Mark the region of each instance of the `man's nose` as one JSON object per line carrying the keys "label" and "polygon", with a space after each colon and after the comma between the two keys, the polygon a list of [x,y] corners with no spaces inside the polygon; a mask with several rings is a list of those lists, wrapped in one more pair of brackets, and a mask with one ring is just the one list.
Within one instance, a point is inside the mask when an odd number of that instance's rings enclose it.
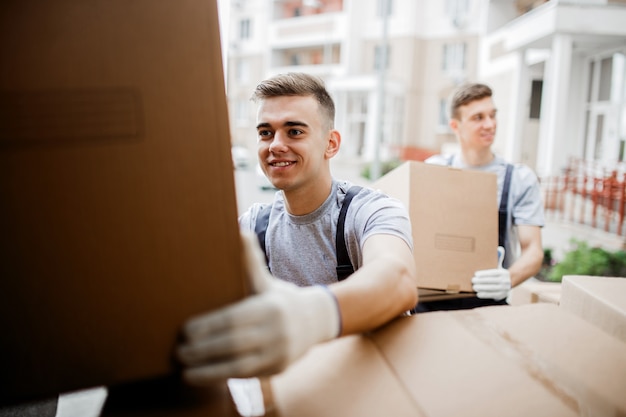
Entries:
{"label": "man's nose", "polygon": [[269,150],[272,152],[280,152],[285,150],[287,146],[286,137],[286,135],[281,132],[276,132],[270,145]]}
{"label": "man's nose", "polygon": [[496,125],[496,118],[494,117],[486,117],[484,122],[484,126],[489,128],[497,126]]}

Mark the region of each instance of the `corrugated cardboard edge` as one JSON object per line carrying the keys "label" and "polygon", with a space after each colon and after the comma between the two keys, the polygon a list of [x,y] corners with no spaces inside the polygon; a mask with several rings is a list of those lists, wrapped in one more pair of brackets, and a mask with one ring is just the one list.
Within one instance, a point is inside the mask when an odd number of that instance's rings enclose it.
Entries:
{"label": "corrugated cardboard edge", "polygon": [[582,276],[564,276],[562,282],[562,292],[560,306],[567,311],[575,314],[622,341],[626,343],[626,278],[612,277]]}

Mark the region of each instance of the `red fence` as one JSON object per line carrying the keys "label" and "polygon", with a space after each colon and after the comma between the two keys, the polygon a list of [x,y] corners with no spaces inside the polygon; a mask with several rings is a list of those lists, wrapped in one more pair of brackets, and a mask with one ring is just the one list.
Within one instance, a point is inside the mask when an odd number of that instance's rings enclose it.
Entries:
{"label": "red fence", "polygon": [[623,165],[610,168],[603,167],[596,161],[571,160],[561,176],[546,177],[541,179],[546,215],[555,218],[588,225],[624,237],[624,222],[626,186],[625,182],[626,170]]}

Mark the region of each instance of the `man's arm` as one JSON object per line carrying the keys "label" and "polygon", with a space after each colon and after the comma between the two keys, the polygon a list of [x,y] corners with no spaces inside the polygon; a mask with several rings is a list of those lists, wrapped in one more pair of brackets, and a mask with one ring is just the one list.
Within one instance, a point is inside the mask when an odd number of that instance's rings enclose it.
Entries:
{"label": "man's arm", "polygon": [[312,346],[344,334],[372,330],[413,307],[417,300],[413,259],[410,249],[402,239],[386,235],[372,236],[365,242],[363,266],[347,279],[328,288],[320,286],[301,287],[273,278],[269,273],[255,235],[245,232],[242,237],[246,268],[256,295],[213,312],[202,314],[187,321],[183,329],[184,341],[178,346],[177,356],[185,368],[183,374],[186,380],[193,384],[203,384],[216,379],[256,376],[278,372],[302,355]]}
{"label": "man's arm", "polygon": [[417,303],[417,289],[415,263],[411,250],[401,238],[392,235],[380,234],[369,237],[365,242],[363,249],[363,265],[347,279],[329,287],[337,299],[342,319],[342,335],[356,333],[373,330],[414,307]]}
{"label": "man's arm", "polygon": [[516,286],[538,273],[541,267],[544,255],[542,243],[541,228],[538,226],[522,225],[518,225],[517,229],[521,250],[521,255],[508,269],[510,274],[512,287]]}

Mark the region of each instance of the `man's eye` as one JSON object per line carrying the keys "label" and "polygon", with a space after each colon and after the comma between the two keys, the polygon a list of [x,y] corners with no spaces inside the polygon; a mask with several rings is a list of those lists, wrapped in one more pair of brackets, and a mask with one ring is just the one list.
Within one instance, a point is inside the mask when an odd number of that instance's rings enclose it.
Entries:
{"label": "man's eye", "polygon": [[268,130],[259,130],[258,132],[258,136],[263,137],[267,137],[272,135],[272,132]]}
{"label": "man's eye", "polygon": [[290,130],[289,131],[289,135],[292,136],[297,136],[302,134],[303,132],[302,130],[296,129],[292,129]]}

